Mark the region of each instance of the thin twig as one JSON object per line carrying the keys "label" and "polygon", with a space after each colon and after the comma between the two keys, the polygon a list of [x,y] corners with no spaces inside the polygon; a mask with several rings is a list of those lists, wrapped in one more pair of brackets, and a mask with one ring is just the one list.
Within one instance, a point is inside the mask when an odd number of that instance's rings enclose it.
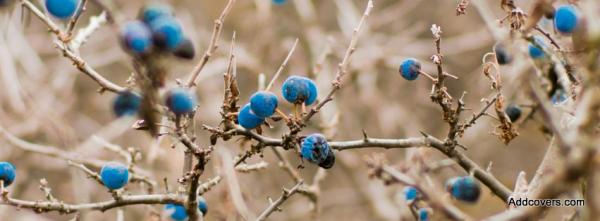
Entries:
{"label": "thin twig", "polygon": [[256,220],[256,221],[260,221],[265,220],[275,211],[280,209],[279,206],[281,206],[286,200],[297,192],[299,188],[303,183],[302,181],[296,184],[292,189],[288,190],[284,189],[282,195],[275,201],[271,203],[270,204],[260,215]]}

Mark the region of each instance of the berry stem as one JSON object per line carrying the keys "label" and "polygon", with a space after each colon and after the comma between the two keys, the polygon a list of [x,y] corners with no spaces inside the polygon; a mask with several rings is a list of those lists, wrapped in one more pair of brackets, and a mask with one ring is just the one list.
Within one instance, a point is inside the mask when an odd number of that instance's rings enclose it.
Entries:
{"label": "berry stem", "polygon": [[425,72],[420,70],[419,73],[420,74],[424,75],[425,76],[431,80],[433,82],[437,82],[437,79],[432,76],[429,74]]}
{"label": "berry stem", "polygon": [[287,122],[285,123],[290,122],[290,120],[288,116],[282,111],[280,109],[276,108],[275,110],[277,114],[279,114],[284,120],[285,121]]}

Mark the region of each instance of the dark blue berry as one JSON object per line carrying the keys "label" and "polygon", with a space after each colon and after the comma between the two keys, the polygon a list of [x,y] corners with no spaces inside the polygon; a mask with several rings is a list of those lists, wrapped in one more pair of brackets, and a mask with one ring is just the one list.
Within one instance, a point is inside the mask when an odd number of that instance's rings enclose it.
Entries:
{"label": "dark blue berry", "polygon": [[403,190],[404,196],[406,201],[412,201],[416,199],[418,195],[418,191],[415,187],[411,186],[405,186]]}
{"label": "dark blue berry", "polygon": [[193,112],[197,104],[196,96],[189,91],[185,89],[181,88],[176,88],[169,91],[167,95],[166,104],[169,109],[174,113],[178,115],[187,114]]}
{"label": "dark blue berry", "polygon": [[399,71],[402,77],[410,81],[417,79],[421,70],[421,63],[416,59],[412,58],[408,58],[404,60],[403,60],[400,66]]}
{"label": "dark blue berry", "polygon": [[201,196],[199,196],[198,199],[198,208],[202,213],[204,217],[207,214],[208,210],[208,206],[206,200]]}
{"label": "dark blue berry", "polygon": [[328,153],[326,159],[317,165],[325,169],[328,169],[332,167],[335,163],[335,156],[333,152],[330,148]]}
{"label": "dark blue berry", "polygon": [[502,44],[499,43],[494,46],[494,50],[498,64],[503,65],[508,64],[512,61],[512,57],[506,50],[503,44]]}
{"label": "dark blue berry", "polygon": [[139,17],[142,21],[148,24],[152,22],[156,19],[164,16],[168,17],[172,17],[174,14],[173,9],[168,5],[160,3],[151,3],[153,4],[149,4],[142,8]]}
{"label": "dark blue berry", "polygon": [[454,198],[465,202],[469,202],[473,203],[477,201],[479,198],[481,190],[478,182],[473,178],[469,176],[465,176],[463,177],[456,177],[451,179],[446,182],[446,188]]}
{"label": "dark blue berry", "polygon": [[241,109],[238,114],[238,124],[247,129],[253,129],[259,126],[263,123],[264,123],[264,118],[259,117],[253,113],[251,109],[250,104],[245,104]]}
{"label": "dark blue berry", "polygon": [[141,97],[130,91],[123,91],[125,92],[120,92],[113,102],[113,110],[115,114],[115,115],[119,117],[127,115],[136,115],[139,109],[141,102]]}
{"label": "dark blue berry", "polygon": [[420,208],[418,211],[418,215],[419,219],[417,220],[422,221],[428,221],[429,219],[429,209],[425,208]]}
{"label": "dark blue berry", "polygon": [[529,54],[533,59],[537,59],[541,58],[545,56],[545,54],[542,48],[540,47],[545,47],[545,45],[543,41],[537,36],[535,36],[534,39],[537,45],[530,43],[528,47]]}
{"label": "dark blue berry", "polygon": [[306,105],[310,105],[314,103],[317,99],[318,91],[316,85],[312,80],[305,77],[297,76],[289,76],[284,82],[282,86],[282,95],[288,102],[296,104],[300,104],[304,102]]}
{"label": "dark blue berry", "polygon": [[177,57],[185,59],[193,59],[195,56],[195,49],[192,41],[191,40],[186,38],[182,42],[173,52],[173,54]]}
{"label": "dark blue berry", "polygon": [[567,5],[563,5],[558,8],[555,13],[554,20],[555,26],[558,31],[562,33],[572,33],[576,28],[578,24],[578,15],[577,11],[573,6]]}
{"label": "dark blue berry", "polygon": [[564,90],[565,89],[560,88],[556,90],[552,96],[551,99],[552,104],[556,105],[561,103],[567,100],[568,96]]}
{"label": "dark blue berry", "polygon": [[103,165],[103,166],[100,172],[100,176],[103,183],[107,188],[112,190],[119,189],[125,186],[129,181],[129,173],[128,168],[124,165],[120,163],[114,162],[110,162]]}
{"label": "dark blue berry", "polygon": [[2,180],[4,184],[4,187],[6,187],[10,185],[14,182],[16,175],[16,169],[13,164],[12,164],[8,162],[0,162],[0,180]]}
{"label": "dark blue berry", "polygon": [[135,54],[143,54],[147,53],[151,50],[153,42],[152,34],[149,28],[145,23],[138,21],[130,21],[124,25],[121,31],[121,40],[126,49]]}
{"label": "dark blue berry", "polygon": [[159,46],[158,47],[173,51],[178,48],[184,39],[183,32],[182,28],[180,24],[175,18],[166,16],[162,16],[155,19],[150,23],[150,28],[152,32],[155,45]]}
{"label": "dark blue berry", "polygon": [[[174,220],[179,221],[187,220],[188,216],[187,212],[184,206],[177,204],[166,204],[164,208],[167,212],[167,214],[170,218]],[[208,211],[208,207],[206,201],[203,197],[200,196],[198,200],[198,208],[202,214],[204,217]]]}
{"label": "dark blue berry", "polygon": [[276,95],[270,92],[266,91],[260,91],[253,94],[250,99],[250,106],[253,113],[257,116],[262,118],[266,118],[272,116],[278,106],[278,99]]}
{"label": "dark blue berry", "polygon": [[326,164],[322,164],[327,161],[327,158],[334,155],[325,137],[321,134],[313,134],[308,136],[302,141],[301,148],[301,153],[302,157],[310,162],[318,165],[326,169],[333,167],[333,162]]}
{"label": "dark blue berry", "polygon": [[272,0],[273,3],[277,5],[282,5],[286,3],[288,1],[286,0]]}
{"label": "dark blue berry", "polygon": [[48,12],[53,16],[60,19],[68,19],[72,17],[76,12],[80,3],[80,0],[46,0],[45,3]]}
{"label": "dark blue berry", "polygon": [[507,106],[505,110],[506,115],[510,118],[511,122],[516,122],[520,117],[522,113],[521,108],[517,105],[515,104],[511,104]]}

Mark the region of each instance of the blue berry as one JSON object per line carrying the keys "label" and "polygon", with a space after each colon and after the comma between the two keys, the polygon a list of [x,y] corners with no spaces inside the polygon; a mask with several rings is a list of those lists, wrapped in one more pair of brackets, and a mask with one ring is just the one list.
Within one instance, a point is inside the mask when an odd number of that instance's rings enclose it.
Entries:
{"label": "blue berry", "polygon": [[138,21],[130,21],[124,25],[121,31],[121,40],[126,49],[136,54],[142,54],[147,53],[151,50],[153,42],[152,37],[152,33],[149,28],[145,23]]}
{"label": "blue berry", "polygon": [[310,105],[314,103],[317,99],[318,91],[315,82],[308,78],[299,76],[289,76],[284,82],[282,86],[282,95],[288,102],[296,104],[300,104],[304,102],[306,105]]}
{"label": "blue berry", "polygon": [[[334,155],[325,137],[321,134],[313,134],[308,136],[302,141],[301,148],[301,154],[303,158],[324,168],[327,169],[331,168],[334,164]],[[333,162],[328,162],[327,157],[333,159]]]}
{"label": "blue berry", "polygon": [[176,19],[172,17],[163,16],[155,19],[150,23],[150,28],[153,34],[154,42],[158,47],[173,51],[184,41],[184,37],[182,28],[180,24]]}
{"label": "blue berry", "polygon": [[516,122],[520,117],[522,113],[521,109],[518,105],[514,104],[511,104],[506,107],[505,112],[512,122]]}
{"label": "blue berry", "polygon": [[403,190],[404,196],[406,201],[412,201],[416,199],[418,195],[418,191],[415,187],[411,186],[405,186]]}
{"label": "blue berry", "polygon": [[253,129],[260,126],[264,122],[264,118],[259,117],[252,112],[250,104],[245,104],[241,109],[238,114],[238,124],[247,129]]}
{"label": "blue berry", "polygon": [[528,49],[530,57],[534,58],[532,59],[537,59],[541,58],[545,56],[545,54],[542,48],[539,47],[539,46],[544,47],[545,47],[545,45],[543,41],[537,36],[536,37],[535,35],[534,40],[538,46],[537,46],[531,43],[529,44]]}
{"label": "blue berry", "polygon": [[141,97],[130,91],[123,91],[125,92],[120,92],[113,102],[113,110],[115,114],[119,117],[127,115],[136,115],[140,106],[141,102]]}
{"label": "blue berry", "polygon": [[6,6],[10,4],[9,3],[13,0],[0,0],[0,7]]}
{"label": "blue berry", "polygon": [[567,100],[568,96],[564,90],[565,89],[559,88],[554,93],[551,98],[551,103],[555,105],[559,104]]}
{"label": "blue berry", "polygon": [[456,177],[451,179],[446,182],[446,188],[454,198],[465,202],[469,202],[473,203],[477,201],[479,198],[481,190],[478,182],[473,178],[469,176],[465,176],[463,177]]}
{"label": "blue berry", "polygon": [[63,20],[71,18],[76,12],[80,3],[80,0],[46,0],[45,3],[48,12],[55,17]]}
{"label": "blue berry", "polygon": [[421,63],[416,59],[412,58],[408,58],[404,60],[403,60],[400,66],[399,71],[402,77],[410,81],[417,79],[421,70]]}
{"label": "blue berry", "polygon": [[272,116],[278,106],[278,99],[276,95],[270,92],[266,91],[260,91],[253,94],[250,99],[250,106],[253,113],[257,116],[262,118],[266,118]]}
{"label": "blue berry", "polygon": [[578,24],[578,15],[577,11],[573,6],[567,5],[563,5],[558,8],[555,13],[554,20],[555,26],[558,31],[562,33],[572,33],[576,28]]}
{"label": "blue berry", "polygon": [[187,114],[193,111],[197,104],[196,96],[187,90],[182,88],[176,88],[169,91],[167,96],[166,103],[168,108],[174,113],[178,115]]}
{"label": "blue berry", "polygon": [[[167,215],[172,219],[178,221],[182,221],[187,219],[188,215],[184,206],[177,204],[168,204],[163,208],[167,211]],[[208,209],[206,201],[203,197],[200,196],[198,200],[198,208],[204,217],[208,211]]]}
{"label": "blue berry", "polygon": [[125,186],[129,181],[129,173],[128,168],[124,165],[120,163],[114,162],[110,162],[103,165],[103,166],[100,172],[100,176],[103,183],[108,189],[114,190],[119,189]]}
{"label": "blue berry", "polygon": [[420,208],[418,211],[418,215],[419,219],[417,220],[422,221],[428,221],[429,219],[429,209],[425,208]]}
{"label": "blue berry", "polygon": [[16,175],[16,169],[13,164],[12,164],[8,162],[0,162],[0,180],[2,180],[4,184],[4,187],[6,187],[10,185],[14,182]]}
{"label": "blue berry", "polygon": [[168,5],[160,3],[151,3],[153,4],[149,4],[142,8],[140,12],[139,17],[142,21],[148,24],[152,23],[155,19],[165,16],[168,17],[172,17],[174,14],[173,9]]}
{"label": "blue berry", "polygon": [[280,5],[282,5],[286,3],[288,1],[286,0],[272,0],[273,4]]}
{"label": "blue berry", "polygon": [[503,44],[502,44],[499,43],[494,46],[494,50],[498,64],[503,65],[508,64],[512,61],[512,57],[506,50]]}

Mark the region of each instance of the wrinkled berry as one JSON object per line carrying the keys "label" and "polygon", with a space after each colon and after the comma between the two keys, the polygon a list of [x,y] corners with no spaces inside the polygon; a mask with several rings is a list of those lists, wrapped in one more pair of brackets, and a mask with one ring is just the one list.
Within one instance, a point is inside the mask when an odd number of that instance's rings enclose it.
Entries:
{"label": "wrinkled berry", "polygon": [[306,137],[302,142],[301,154],[303,158],[324,168],[328,169],[332,167],[334,163],[333,162],[325,164],[323,163],[328,161],[327,160],[328,157],[333,157],[334,155],[325,137],[321,134],[313,134]]}
{"label": "wrinkled berry", "polygon": [[540,47],[545,47],[543,40],[542,40],[537,36],[535,36],[534,39],[537,45],[530,43],[528,47],[529,55],[534,59],[536,59],[541,58],[545,56],[545,54],[542,48]]}
{"label": "wrinkled berry", "polygon": [[0,180],[2,180],[4,184],[4,187],[6,187],[10,185],[14,182],[16,175],[16,169],[14,165],[8,162],[0,162]]}
{"label": "wrinkled berry", "polygon": [[166,49],[171,51],[177,49],[184,40],[183,31],[181,26],[179,22],[175,18],[166,16],[162,16],[155,19],[150,23],[150,28],[153,34],[153,39],[156,46]]}
{"label": "wrinkled berry", "polygon": [[251,109],[250,104],[245,104],[241,109],[238,114],[238,124],[247,129],[253,129],[259,126],[263,123],[264,123],[264,118],[259,117],[253,113]]}
{"label": "wrinkled berry", "polygon": [[573,6],[567,5],[563,5],[558,8],[555,13],[554,19],[554,23],[557,30],[562,33],[572,33],[576,28],[578,24],[578,15],[577,11]]}
{"label": "wrinkled berry", "polygon": [[80,3],[80,0],[46,0],[45,3],[48,13],[57,18],[65,20],[71,18],[76,12]]}
{"label": "wrinkled berry", "polygon": [[253,113],[257,116],[262,118],[266,118],[272,116],[275,111],[278,105],[278,101],[277,96],[273,93],[266,91],[260,91],[253,94],[250,99],[250,106]]}
{"label": "wrinkled berry", "polygon": [[406,201],[412,201],[416,199],[418,195],[418,191],[415,187],[411,186],[405,186],[403,190],[404,196]]}
{"label": "wrinkled berry", "polygon": [[116,116],[120,117],[126,115],[136,115],[140,106],[141,102],[141,97],[130,91],[123,91],[125,92],[120,92],[113,102],[113,110],[116,115]]}
{"label": "wrinkled berry", "polygon": [[138,21],[130,21],[125,24],[121,31],[121,41],[124,47],[131,52],[135,54],[143,54],[147,53],[151,50],[153,42],[152,38],[152,34],[149,28],[145,23]]}
{"label": "wrinkled berry", "polygon": [[456,177],[451,179],[446,182],[446,188],[449,193],[455,198],[461,201],[475,203],[479,198],[481,190],[479,183],[473,178],[469,176],[464,176],[462,177]]}
{"label": "wrinkled berry", "polygon": [[128,168],[124,165],[120,163],[116,162],[110,162],[103,165],[103,166],[100,172],[100,176],[103,183],[108,189],[114,190],[119,189],[125,186],[129,181],[129,173]]}
{"label": "wrinkled berry", "polygon": [[502,44],[499,43],[494,46],[494,50],[498,64],[503,65],[508,64],[512,61],[512,57],[506,50],[503,44]]}
{"label": "wrinkled berry", "polygon": [[314,81],[308,78],[299,76],[289,76],[284,82],[282,86],[282,95],[288,102],[296,104],[300,104],[304,102],[307,105],[311,105],[316,101],[318,93],[317,87]]}
{"label": "wrinkled berry", "polygon": [[420,73],[421,69],[421,64],[417,59],[413,58],[408,58],[404,60],[403,60],[400,66],[399,71],[402,77],[410,81],[417,79]]}
{"label": "wrinkled berry", "polygon": [[139,19],[148,24],[152,23],[155,19],[165,16],[168,17],[172,17],[174,14],[173,9],[168,5],[161,3],[151,3],[142,8],[139,15]]}
{"label": "wrinkled berry", "polygon": [[189,91],[185,89],[181,88],[175,88],[168,92],[166,102],[167,107],[174,113],[178,115],[187,114],[192,112],[197,105],[196,96]]}
{"label": "wrinkled berry", "polygon": [[522,113],[521,109],[518,105],[514,104],[511,104],[507,106],[505,110],[506,115],[508,116],[511,121],[512,122],[516,122],[520,117]]}

